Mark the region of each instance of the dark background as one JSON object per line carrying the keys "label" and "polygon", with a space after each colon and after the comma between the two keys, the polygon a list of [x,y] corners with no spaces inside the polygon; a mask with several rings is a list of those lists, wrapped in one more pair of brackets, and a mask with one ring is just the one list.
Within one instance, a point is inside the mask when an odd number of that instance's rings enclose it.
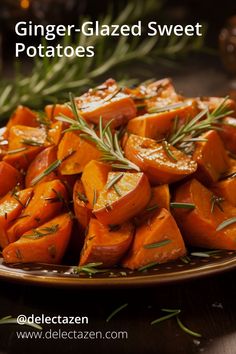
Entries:
{"label": "dark background", "polygon": [[[217,276],[164,286],[146,288],[105,290],[57,289],[15,284],[0,281],[0,317],[11,315],[15,317],[20,314],[77,315],[88,315],[89,325],[81,329],[98,330],[128,330],[129,340],[100,341],[98,340],[90,341],[55,340],[39,341],[34,340],[22,341],[16,339],[15,332],[19,328],[14,325],[0,326],[0,353],[14,354],[23,353],[110,353],[126,353],[187,354],[196,353],[219,354],[236,354],[236,348],[236,273],[232,271]],[[75,23],[79,15],[88,14],[96,18],[106,10],[111,1],[87,1],[81,0],[55,1],[35,0],[33,8],[28,12],[19,12],[19,2],[2,0],[0,4],[0,29],[2,41],[3,74],[11,77],[14,48],[14,23],[23,16],[44,23]],[[189,95],[224,95],[234,88],[233,76],[224,69],[219,54],[212,55],[201,53],[197,55],[190,54],[182,61],[172,66],[153,65],[153,76],[158,77],[171,76],[179,90]],[[208,31],[206,39],[207,47],[218,51],[218,39],[220,30],[225,24],[229,16],[236,15],[236,2],[228,0],[222,2],[189,0],[169,0],[163,5],[162,18],[164,22],[188,23],[202,21],[208,23]],[[199,342],[179,329],[174,319],[155,326],[149,325],[152,320],[162,315],[160,309],[164,307],[169,308],[178,308],[182,310],[181,318],[187,326],[203,335]],[[104,321],[112,311],[124,303],[129,305],[108,323]],[[71,330],[79,328],[66,326],[62,329]],[[118,6],[116,1],[113,6]],[[120,7],[123,1],[119,1]]]}

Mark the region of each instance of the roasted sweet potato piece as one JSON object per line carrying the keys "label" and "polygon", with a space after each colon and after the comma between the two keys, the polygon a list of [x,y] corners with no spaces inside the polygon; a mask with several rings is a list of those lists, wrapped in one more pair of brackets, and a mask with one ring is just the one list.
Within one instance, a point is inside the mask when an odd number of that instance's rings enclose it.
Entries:
{"label": "roasted sweet potato piece", "polygon": [[[208,108],[210,113],[211,112],[214,111],[225,99],[221,97],[200,97],[202,98],[197,98],[198,108],[201,110]],[[235,113],[231,113],[232,116],[235,116],[236,112],[236,104],[234,100],[229,98],[228,98],[226,102],[227,108],[229,110],[231,110]]]}
{"label": "roasted sweet potato piece", "polygon": [[107,164],[95,160],[91,160],[85,167],[82,174],[81,180],[83,184],[85,192],[86,197],[87,197],[90,204],[93,205],[94,201],[94,196],[96,193],[96,197],[98,197],[100,192],[104,187],[107,181],[109,171],[110,173],[111,171],[111,166]]}
{"label": "roasted sweet potato piece", "polygon": [[219,225],[226,220],[236,215],[236,208],[227,202],[219,202],[211,191],[202,185],[201,183],[194,179],[193,179],[177,188],[174,201],[180,203],[191,203],[195,205],[195,209],[179,208],[173,209],[174,215],[182,233],[185,241],[192,246],[214,249],[221,249],[236,250],[236,223],[230,225],[221,230],[217,231]]}
{"label": "roasted sweet potato piece", "polygon": [[235,170],[235,175],[226,179],[219,181],[216,183],[212,185],[211,189],[215,194],[220,196],[236,207],[236,172]]}
{"label": "roasted sweet potato piece", "polygon": [[131,243],[133,238],[134,226],[129,221],[123,224],[112,228],[113,227],[106,226],[102,224],[96,219],[93,218],[90,220],[88,232],[86,236],[84,246],[82,250],[79,265],[84,265],[88,263],[95,262],[101,262],[103,267],[110,267],[116,265],[120,260],[123,256],[129,247]]}
{"label": "roasted sweet potato piece", "polygon": [[226,117],[225,119],[224,117],[222,124],[220,124],[220,128],[219,133],[220,137],[221,137],[224,144],[225,148],[234,154],[236,154],[236,119],[231,117]]}
{"label": "roasted sweet potato piece", "polygon": [[157,210],[161,208],[165,208],[165,209],[169,210],[170,206],[170,196],[169,185],[167,184],[166,184],[154,187],[151,188],[151,197],[146,207],[142,212],[135,216],[134,220],[136,225],[140,225],[144,223],[147,220],[152,217],[152,215],[156,214]]}
{"label": "roasted sweet potato piece", "polygon": [[[61,174],[66,175],[76,174],[81,173],[89,161],[99,159],[101,154],[95,145],[81,138],[78,133],[74,132],[66,132],[60,142],[58,147],[58,151],[57,155],[58,159],[65,160],[60,166],[59,170],[60,170]],[[71,156],[67,157],[70,152],[72,153]]]}
{"label": "roasted sweet potato piece", "polygon": [[186,155],[169,144],[164,144],[167,142],[158,143],[152,139],[146,138],[131,134],[128,138],[124,149],[126,157],[137,165],[148,177],[152,184],[171,183],[181,179],[188,175],[189,175],[196,171],[197,167],[196,162],[192,160]]}
{"label": "roasted sweet potato piece", "polygon": [[137,214],[144,209],[150,199],[151,191],[148,180],[144,173],[114,172],[109,172],[107,184],[100,193],[98,198],[94,206],[93,213],[98,219],[98,220],[104,224],[121,224]]}
{"label": "roasted sweet potato piece", "polygon": [[28,108],[24,106],[19,105],[13,113],[8,122],[6,126],[6,130],[3,137],[8,138],[9,132],[11,128],[12,127],[16,125],[22,125],[30,127],[35,127],[39,126],[38,122],[37,121],[37,114]]}
{"label": "roasted sweet potato piece", "polygon": [[7,236],[6,231],[12,224],[13,221],[20,215],[22,210],[29,202],[32,196],[33,190],[32,188],[28,188],[28,189],[10,192],[0,200],[0,247],[3,248],[8,245],[8,240]]}
{"label": "roasted sweet potato piece", "polygon": [[65,124],[64,122],[58,121],[53,123],[52,124],[49,130],[48,131],[47,137],[48,141],[55,145],[58,145],[62,137],[63,131],[66,129]]}
{"label": "roasted sweet potato piece", "polygon": [[8,239],[10,243],[15,241],[23,234],[30,229],[35,228],[41,225],[55,216],[61,212],[63,205],[63,198],[67,198],[65,186],[60,180],[52,180],[54,181],[46,182],[42,183],[36,186],[34,190],[34,195],[26,208],[24,209],[20,219],[15,222],[8,231]]}
{"label": "roasted sweet potato piece", "polygon": [[8,141],[9,141],[8,151],[7,155],[2,159],[18,169],[27,169],[30,163],[43,148],[47,144],[46,139],[46,131],[41,128],[29,127],[21,125],[15,125],[10,129]]}
{"label": "roasted sweet potato piece", "polygon": [[176,223],[170,212],[165,209],[160,209],[149,219],[143,224],[137,228],[133,243],[129,252],[122,262],[122,266],[132,269],[137,269],[154,262],[162,263],[173,260],[185,255],[186,251],[183,239]]}
{"label": "roasted sweet potato piece", "polygon": [[39,227],[35,229],[30,230],[23,234],[19,240],[9,245],[4,249],[3,254],[4,261],[7,263],[19,263],[38,262],[56,264],[60,263],[65,252],[69,241],[72,227],[72,220],[68,214],[62,214]]}
{"label": "roasted sweet potato piece", "polygon": [[195,177],[205,184],[209,184],[217,181],[221,175],[226,172],[230,165],[229,159],[228,157],[222,141],[217,132],[213,130],[211,130],[202,135],[203,138],[207,139],[207,141],[201,142],[196,142],[196,146],[192,158],[198,163],[198,167]]}
{"label": "roasted sweet potato piece", "polygon": [[50,121],[54,121],[55,118],[61,115],[65,115],[68,117],[73,118],[73,114],[71,110],[67,105],[63,104],[57,104],[53,105],[49,105],[45,106],[45,112],[47,117]]}
{"label": "roasted sweet potato piece", "polygon": [[143,115],[130,120],[128,123],[127,128],[128,132],[144,137],[155,139],[159,140],[165,138],[171,130],[174,124],[175,119],[178,118],[180,124],[182,124],[184,121],[193,117],[197,114],[197,110],[195,106],[190,102],[180,102],[179,108],[174,109],[158,113],[148,114]]}
{"label": "roasted sweet potato piece", "polygon": [[130,119],[136,117],[136,108],[134,103],[132,99],[127,95],[119,91],[121,91],[117,84],[113,79],[109,79],[101,85],[102,89],[100,90],[98,86],[95,90],[90,90],[86,93],[80,97],[76,98],[76,103],[81,115],[87,120],[96,124],[98,124],[101,116],[102,117],[104,126],[110,121],[113,120],[112,127],[117,127],[126,123]]}
{"label": "roasted sweet potato piece", "polygon": [[[25,179],[25,185],[26,187],[30,187],[33,180],[53,163],[57,158],[57,150],[55,146],[53,146],[45,149],[39,153],[36,157],[31,163],[27,171]],[[50,181],[57,178],[55,172],[52,172],[46,176],[37,183],[40,183]]]}
{"label": "roasted sweet potato piece", "polygon": [[22,184],[23,180],[22,174],[16,169],[12,166],[4,161],[1,161],[0,164],[0,197],[5,195],[7,193],[18,184]]}
{"label": "roasted sweet potato piece", "polygon": [[73,195],[74,211],[77,219],[82,228],[86,229],[89,223],[89,221],[92,215],[92,207],[88,200],[82,183],[80,179],[78,179],[75,184],[74,187],[73,191]]}

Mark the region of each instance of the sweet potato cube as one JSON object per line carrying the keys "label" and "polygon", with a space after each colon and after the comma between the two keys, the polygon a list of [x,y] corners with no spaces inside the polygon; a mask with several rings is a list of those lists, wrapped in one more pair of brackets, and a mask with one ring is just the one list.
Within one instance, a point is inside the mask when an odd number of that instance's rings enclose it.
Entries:
{"label": "sweet potato cube", "polygon": [[165,209],[160,209],[149,219],[143,224],[137,228],[133,243],[129,252],[122,262],[122,266],[132,269],[137,269],[154,262],[162,263],[173,260],[185,255],[186,251],[183,239],[176,223],[170,212]]}
{"label": "sweet potato cube", "polygon": [[49,221],[41,226],[24,233],[19,240],[10,244],[4,249],[3,254],[4,261],[7,263],[22,263],[37,262],[55,264],[60,263],[65,252],[69,241],[72,227],[72,220],[68,214],[62,214]]}
{"label": "sweet potato cube", "polygon": [[99,194],[104,187],[107,181],[109,171],[110,173],[111,171],[111,166],[107,164],[94,160],[92,160],[86,165],[82,174],[81,180],[83,184],[86,196],[87,197],[90,204],[93,205],[94,199],[94,195],[99,196]]}
{"label": "sweet potato cube", "polygon": [[[150,199],[151,191],[148,180],[144,173],[132,173],[126,172],[122,173],[118,172],[110,172],[108,176],[108,183],[100,193],[98,198],[94,206],[93,213],[98,219],[98,220],[104,224],[120,224],[130,219],[144,209]],[[111,182],[115,180],[115,184]]]}
{"label": "sweet potato cube", "polygon": [[126,157],[138,166],[146,174],[152,184],[160,184],[171,183],[181,179],[195,172],[197,168],[197,164],[186,155],[172,146],[164,142],[160,143],[156,142],[155,140],[131,134],[128,138],[124,149]]}
{"label": "sweet potato cube", "polygon": [[82,250],[79,265],[84,265],[88,263],[95,262],[101,262],[103,267],[110,267],[116,265],[120,260],[126,252],[129,247],[131,243],[133,238],[134,226],[129,221],[123,224],[113,228],[102,224],[96,219],[93,218],[90,220],[88,232],[86,236],[84,246]]}

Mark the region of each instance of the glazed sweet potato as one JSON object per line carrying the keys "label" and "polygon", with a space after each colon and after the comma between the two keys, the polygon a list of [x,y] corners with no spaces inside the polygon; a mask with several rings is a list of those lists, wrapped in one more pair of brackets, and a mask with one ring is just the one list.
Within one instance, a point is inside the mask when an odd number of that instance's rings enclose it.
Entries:
{"label": "glazed sweet potato", "polygon": [[59,121],[55,121],[57,122],[52,123],[50,128],[48,131],[47,137],[48,141],[55,145],[58,145],[62,137],[63,131],[66,129],[65,124],[66,123]]}
{"label": "glazed sweet potato", "polygon": [[0,161],[0,197],[4,196],[7,193],[17,185],[21,185],[23,181],[23,177],[21,173],[16,169],[12,166],[4,161]]}
{"label": "glazed sweet potato", "polygon": [[56,264],[60,263],[67,247],[70,237],[72,226],[72,220],[68,214],[63,214],[58,216],[41,226],[24,233],[19,240],[9,245],[4,249],[3,254],[4,261],[7,263],[23,263],[36,262]]}
{"label": "glazed sweet potato", "polygon": [[236,207],[236,170],[234,175],[233,176],[220,181],[212,185],[211,189],[215,194],[220,196]]}
{"label": "glazed sweet potato", "polygon": [[[25,185],[27,188],[31,186],[32,181],[40,174],[50,166],[57,158],[57,150],[55,146],[53,146],[45,149],[39,153],[36,157],[31,163],[27,171],[25,179]],[[57,178],[55,173],[54,171],[49,174],[41,179],[38,183],[42,183],[45,182],[50,181]]]}
{"label": "glazed sweet potato", "polygon": [[[97,217],[99,221],[106,225],[111,224],[113,225],[122,223],[130,219],[144,209],[150,199],[151,191],[148,180],[144,173],[114,172],[109,172],[107,184],[100,193],[100,194],[93,208],[93,214]],[[110,183],[111,187],[107,187]],[[112,181],[116,181],[113,184]]]}
{"label": "glazed sweet potato", "polygon": [[152,139],[146,138],[131,134],[128,138],[124,149],[126,157],[137,165],[146,174],[152,184],[171,183],[177,181],[195,172],[197,168],[197,164],[186,155],[172,146],[168,144],[165,147],[165,142],[159,143]]}
{"label": "glazed sweet potato", "polygon": [[93,205],[94,201],[94,196],[96,193],[96,197],[98,197],[100,192],[101,192],[107,182],[108,174],[112,169],[110,165],[95,160],[91,160],[85,167],[82,174],[81,180],[83,184],[85,192],[86,197],[87,197],[90,204]]}
{"label": "glazed sweet potato", "polygon": [[223,119],[223,124],[220,125],[219,135],[221,137],[224,144],[225,148],[234,154],[236,154],[236,119],[231,117],[227,117]]}
{"label": "glazed sweet potato", "polygon": [[[215,110],[225,99],[221,97],[200,97],[202,98],[197,98],[197,101],[199,109],[202,110],[208,108],[209,112],[211,112]],[[228,98],[226,102],[226,106],[228,110],[232,110],[234,112],[230,114],[234,117],[236,113],[236,104],[234,100],[229,98]]]}
{"label": "glazed sweet potato", "polygon": [[24,106],[19,105],[14,112],[10,118],[6,126],[6,130],[3,137],[8,138],[10,129],[14,126],[17,125],[22,125],[30,127],[37,127],[39,124],[37,120],[37,114],[28,108]]}
{"label": "glazed sweet potato", "polygon": [[88,121],[96,124],[100,123],[99,122],[101,116],[103,121],[104,126],[113,119],[112,126],[114,128],[126,123],[130,119],[136,117],[136,108],[134,103],[132,99],[127,95],[121,92],[121,90],[113,79],[109,79],[101,85],[102,89],[100,90],[98,86],[95,90],[90,90],[86,93],[80,97],[76,98],[76,103],[81,115]]}
{"label": "glazed sweet potato", "polygon": [[221,230],[217,231],[219,225],[226,220],[236,215],[236,209],[232,205],[225,201],[220,203],[216,201],[214,194],[195,179],[193,179],[177,188],[177,189],[174,201],[178,203],[191,203],[195,205],[195,209],[191,210],[182,208],[180,209],[174,209],[174,215],[177,221],[185,241],[192,246],[214,249],[221,249],[236,250],[236,223],[233,224]]}
{"label": "glazed sweet potato", "polygon": [[173,260],[185,255],[186,251],[183,239],[176,223],[170,212],[165,209],[160,209],[149,219],[142,225],[137,228],[133,243],[129,252],[122,262],[122,266],[132,269],[138,269],[151,263],[155,262],[162,263],[168,261]]}
{"label": "glazed sweet potato", "polygon": [[198,180],[205,184],[210,184],[216,182],[219,178],[222,175],[229,169],[230,163],[223,143],[217,132],[213,130],[211,130],[202,135],[203,138],[208,140],[204,142],[197,142],[192,158],[197,162],[198,166],[197,171],[195,175]]}
{"label": "glazed sweet potato", "polygon": [[8,245],[8,240],[6,230],[11,226],[14,221],[21,213],[23,209],[29,202],[32,196],[33,192],[33,188],[28,188],[28,189],[10,192],[0,200],[0,247],[3,248]]}
{"label": "glazed sweet potato", "polygon": [[11,226],[7,233],[9,243],[16,241],[20,236],[32,228],[36,228],[46,222],[60,213],[63,207],[63,198],[66,199],[67,195],[65,187],[60,180],[52,180],[54,181],[46,182],[42,183],[36,186],[34,190],[34,195],[28,205],[23,211],[20,218]]}
{"label": "glazed sweet potato", "polygon": [[[100,158],[101,154],[95,145],[81,138],[78,133],[74,132],[66,132],[60,142],[58,147],[58,151],[57,155],[58,159],[65,160],[60,166],[59,171],[64,175],[68,175],[77,174],[82,172],[84,168],[90,160],[95,160]],[[72,153],[71,156],[67,157],[69,153]]]}
{"label": "glazed sweet potato", "polygon": [[48,145],[46,138],[46,131],[42,128],[29,127],[21,125],[14,125],[10,130],[8,139],[9,143],[8,148],[8,152],[3,159],[5,161],[18,169],[27,169],[30,163],[43,148],[46,145]]}
{"label": "glazed sweet potato", "polygon": [[128,123],[127,128],[128,132],[134,134],[144,137],[159,140],[167,137],[173,127],[176,118],[177,116],[180,124],[181,124],[195,116],[197,114],[197,110],[195,106],[190,102],[180,102],[179,108],[174,109],[158,113],[148,114],[143,115],[130,120]]}
{"label": "glazed sweet potato", "polygon": [[92,206],[89,202],[87,196],[86,196],[82,181],[79,178],[75,183],[73,191],[73,195],[74,211],[77,219],[79,223],[82,227],[84,229],[86,229],[89,223],[89,221],[92,215]]}
{"label": "glazed sweet potato", "polygon": [[105,226],[95,219],[93,218],[90,220],[88,232],[86,236],[84,246],[82,250],[79,265],[84,265],[90,263],[97,262],[101,262],[103,267],[110,267],[116,265],[120,260],[126,252],[129,247],[131,243],[133,238],[134,227],[131,222],[127,222],[117,227],[112,228],[108,226]]}
{"label": "glazed sweet potato", "polygon": [[61,115],[65,115],[68,117],[73,118],[73,114],[71,110],[67,105],[63,104],[57,104],[53,105],[48,105],[45,107],[45,111],[46,115],[49,120],[49,121],[53,122],[55,118],[60,116]]}

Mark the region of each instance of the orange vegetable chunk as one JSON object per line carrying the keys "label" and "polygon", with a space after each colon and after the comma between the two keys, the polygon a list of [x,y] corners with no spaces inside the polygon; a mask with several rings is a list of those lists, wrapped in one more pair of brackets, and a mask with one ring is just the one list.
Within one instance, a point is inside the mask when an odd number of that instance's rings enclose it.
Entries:
{"label": "orange vegetable chunk", "polygon": [[114,229],[110,228],[102,224],[97,220],[93,218],[90,220],[88,232],[86,236],[84,246],[82,250],[79,265],[85,265],[88,263],[101,262],[103,267],[110,267],[116,265],[120,260],[123,256],[129,247],[131,243],[133,238],[134,227],[131,222],[127,222]]}
{"label": "orange vegetable chunk", "polygon": [[132,173],[126,172],[122,173],[118,172],[110,172],[108,176],[108,184],[114,179],[118,179],[109,189],[106,185],[100,193],[97,201],[94,206],[93,213],[98,219],[98,220],[104,224],[120,224],[130,219],[144,209],[150,199],[151,191],[148,180],[144,173]]}
{"label": "orange vegetable chunk", "polygon": [[94,201],[94,195],[96,192],[97,198],[104,187],[107,181],[109,171],[110,173],[111,171],[111,166],[107,164],[95,160],[91,160],[85,167],[82,174],[81,180],[83,184],[86,196],[87,197],[90,204],[92,205]]}
{"label": "orange vegetable chunk", "polygon": [[185,255],[186,251],[183,239],[176,223],[170,212],[165,209],[159,209],[153,216],[140,226],[137,228],[133,243],[129,252],[122,262],[122,266],[132,269],[138,269],[154,262],[162,263],[173,260]]}
{"label": "orange vegetable chunk", "polygon": [[82,227],[84,230],[88,226],[90,218],[91,218],[92,214],[92,207],[87,198],[85,192],[82,182],[79,178],[75,183],[73,191],[73,195],[74,211],[77,219],[79,223]]}
{"label": "orange vegetable chunk", "polygon": [[168,143],[166,149],[164,143],[159,143],[152,139],[146,138],[131,134],[128,138],[124,148],[125,156],[142,170],[153,184],[162,184],[175,182],[195,172],[197,168],[197,164],[186,155],[169,144]]}
{"label": "orange vegetable chunk", "polygon": [[3,254],[4,261],[7,263],[22,263],[37,262],[55,264],[60,263],[66,250],[70,237],[72,226],[72,220],[68,214],[61,214],[38,228],[30,230],[23,234],[19,240],[10,244],[4,249]]}
{"label": "orange vegetable chunk", "polygon": [[193,179],[177,188],[176,194],[173,202],[182,203],[191,203],[195,205],[195,209],[191,210],[182,208],[173,209],[174,215],[182,232],[184,239],[189,245],[199,247],[214,249],[219,249],[236,250],[236,223],[233,223],[227,227],[217,231],[217,228],[226,220],[236,216],[236,208],[227,202],[226,201],[219,204],[216,203],[212,204],[214,196],[212,192],[195,179]]}
{"label": "orange vegetable chunk", "polygon": [[67,197],[66,188],[60,180],[52,180],[54,181],[45,182],[37,185],[34,190],[34,195],[26,208],[24,209],[20,219],[15,222],[7,232],[8,236],[9,242],[13,242],[17,240],[20,236],[30,229],[35,228],[41,225],[61,212],[63,205],[62,199]]}
{"label": "orange vegetable chunk", "polygon": [[12,166],[4,161],[0,161],[0,197],[6,194],[7,193],[18,184],[22,184],[22,182],[23,178],[21,173],[16,169]]}

